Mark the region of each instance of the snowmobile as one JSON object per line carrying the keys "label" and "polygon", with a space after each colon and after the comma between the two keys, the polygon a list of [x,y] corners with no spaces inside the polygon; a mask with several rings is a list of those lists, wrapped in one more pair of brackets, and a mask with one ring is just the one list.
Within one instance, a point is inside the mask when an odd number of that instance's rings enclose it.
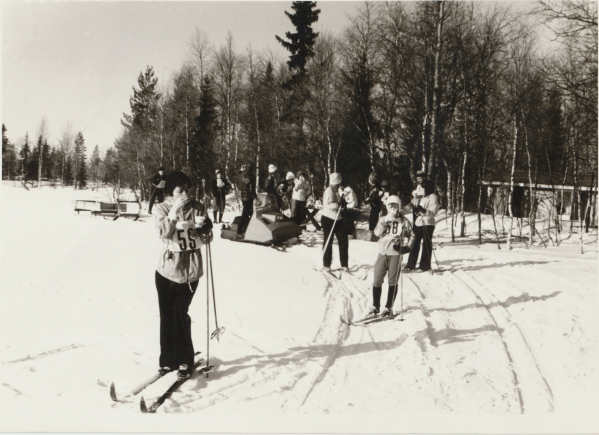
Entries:
{"label": "snowmobile", "polygon": [[283,214],[278,210],[276,200],[274,195],[260,192],[254,201],[254,212],[242,238],[238,240],[237,235],[238,226],[241,220],[241,216],[235,217],[231,225],[224,225],[221,230],[221,238],[237,241],[247,242],[265,245],[276,245],[290,239],[299,237],[302,230],[299,225]]}

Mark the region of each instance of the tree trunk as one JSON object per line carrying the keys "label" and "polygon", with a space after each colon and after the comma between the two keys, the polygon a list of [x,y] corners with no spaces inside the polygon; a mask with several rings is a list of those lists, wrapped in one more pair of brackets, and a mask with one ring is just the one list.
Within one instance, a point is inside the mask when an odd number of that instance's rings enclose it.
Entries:
{"label": "tree trunk", "polygon": [[437,2],[439,10],[438,17],[436,41],[434,55],[433,91],[432,100],[431,122],[430,126],[431,130],[431,140],[429,160],[428,164],[427,173],[428,178],[431,179],[433,168],[431,164],[432,160],[432,156],[436,151],[438,145],[437,142],[438,118],[440,107],[440,88],[440,60],[443,43],[442,35],[443,29],[445,2],[443,1]]}
{"label": "tree trunk", "polygon": [[511,250],[511,244],[513,221],[514,216],[513,213],[513,209],[512,202],[514,183],[514,177],[516,161],[517,147],[518,130],[517,119],[517,115],[515,112],[513,121],[514,131],[513,159],[512,164],[510,179],[510,186],[508,198],[508,210],[510,217],[510,225],[508,233],[507,248],[509,250]]}
{"label": "tree trunk", "polygon": [[460,237],[465,237],[466,233],[465,232],[466,225],[465,218],[465,177],[466,167],[468,155],[467,148],[464,152],[464,156],[462,172],[461,177],[461,206],[460,204],[461,212],[461,226]]}
{"label": "tree trunk", "polygon": [[528,164],[529,191],[529,201],[530,205],[529,216],[529,222],[530,244],[534,244],[535,218],[535,191],[532,180],[532,176],[531,159],[529,145],[528,141],[527,128],[526,124],[524,124],[525,144],[527,154]]}

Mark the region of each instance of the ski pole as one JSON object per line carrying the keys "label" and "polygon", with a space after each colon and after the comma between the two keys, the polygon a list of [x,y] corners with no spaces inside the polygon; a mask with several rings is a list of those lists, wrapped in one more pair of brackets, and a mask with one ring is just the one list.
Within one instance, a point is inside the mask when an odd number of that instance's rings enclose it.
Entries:
{"label": "ski pole", "polygon": [[207,242],[207,246],[208,258],[210,266],[210,276],[212,287],[213,304],[215,317],[216,330],[211,334],[211,338],[215,338],[219,341],[220,336],[224,333],[225,327],[219,328],[218,324],[216,304],[215,293],[215,289],[213,275],[213,271],[211,249],[211,244],[209,236]]}

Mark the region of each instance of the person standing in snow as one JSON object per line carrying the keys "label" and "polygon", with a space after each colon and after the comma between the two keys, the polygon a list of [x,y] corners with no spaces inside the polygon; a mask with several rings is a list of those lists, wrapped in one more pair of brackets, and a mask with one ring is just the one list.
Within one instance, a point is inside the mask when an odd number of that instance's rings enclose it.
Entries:
{"label": "person standing in snow", "polygon": [[[378,247],[378,255],[374,267],[373,298],[373,306],[368,314],[374,317],[380,313],[380,302],[383,282],[386,274],[388,277],[388,293],[385,307],[381,313],[383,317],[392,315],[392,309],[397,293],[397,285],[400,274],[400,265],[404,254],[409,253],[415,241],[410,222],[400,213],[401,207],[401,199],[394,194],[387,199],[387,206],[388,212],[385,216],[381,216],[373,233],[379,238]],[[404,244],[404,240],[409,238],[408,244]]]}
{"label": "person standing in snow", "polygon": [[292,193],[291,212],[291,219],[295,221],[298,225],[302,224],[305,218],[305,209],[307,197],[307,193],[310,189],[310,184],[306,180],[305,173],[300,170],[297,175],[297,177],[294,182]]}
{"label": "person standing in snow", "polygon": [[415,268],[420,249],[421,241],[424,241],[419,266],[419,270],[426,271],[431,268],[432,244],[432,238],[435,227],[435,216],[438,210],[438,198],[434,191],[434,183],[430,180],[424,180],[420,186],[422,189],[417,188],[413,193],[414,197],[413,202],[413,211],[415,216],[414,227],[415,240],[414,249],[411,250],[406,268],[408,270],[412,270]]}
{"label": "person standing in snow", "polygon": [[321,211],[321,223],[324,233],[324,244],[323,248],[325,252],[323,258],[323,266],[326,270],[330,270],[332,259],[333,233],[337,238],[339,249],[341,267],[344,271],[348,271],[348,250],[349,244],[346,229],[340,218],[339,212],[345,201],[339,195],[337,186],[343,181],[340,173],[332,173],[330,176],[330,186],[325,190],[323,198],[323,208]]}
{"label": "person standing in snow", "polygon": [[191,183],[187,175],[179,171],[173,171],[166,177],[165,184],[166,201],[156,206],[155,226],[163,245],[155,275],[155,280],[158,296],[160,319],[160,346],[159,371],[163,374],[178,369],[178,378],[183,379],[190,376],[194,359],[194,350],[191,334],[191,320],[188,311],[200,279],[203,275],[201,247],[211,236],[212,223],[203,204],[191,198],[188,193]]}
{"label": "person standing in snow", "polygon": [[[216,177],[211,184],[214,201],[214,206],[213,215],[215,223],[222,223],[222,218],[225,210],[226,204],[226,195],[229,191],[230,185],[226,179],[225,180],[222,173],[220,170],[216,170]],[[218,214],[218,220],[217,217],[217,212]]]}
{"label": "person standing in snow", "polygon": [[254,179],[250,171],[249,165],[243,165],[240,171],[240,175],[238,185],[238,190],[240,191],[242,204],[242,214],[240,222],[237,229],[237,239],[242,239],[246,228],[249,223],[253,213],[253,200],[257,197]]}
{"label": "person standing in snow", "polygon": [[343,218],[343,222],[346,227],[346,231],[348,235],[355,235],[355,222],[360,214],[357,197],[355,193],[351,187],[346,185],[342,182],[339,186],[338,193],[345,203],[341,212]]}
{"label": "person standing in snow", "polygon": [[278,183],[277,167],[273,164],[270,164],[268,168],[269,174],[265,181],[265,193],[274,195],[277,203],[277,207],[280,211],[281,205],[281,198],[277,189]]}
{"label": "person standing in snow", "polygon": [[286,210],[287,208],[291,209],[292,193],[294,185],[295,176],[292,172],[288,172],[285,179],[279,184],[278,188],[282,201],[281,210]]}
{"label": "person standing in snow", "polygon": [[157,198],[159,203],[163,202],[164,198],[164,187],[166,178],[165,173],[165,167],[160,167],[157,174],[150,180],[150,182],[154,188],[149,202],[148,213],[152,215],[153,204]]}

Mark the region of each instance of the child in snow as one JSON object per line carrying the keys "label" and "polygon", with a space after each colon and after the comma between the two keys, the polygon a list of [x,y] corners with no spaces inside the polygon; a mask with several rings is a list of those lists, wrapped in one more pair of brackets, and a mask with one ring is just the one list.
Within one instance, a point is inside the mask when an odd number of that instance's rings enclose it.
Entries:
{"label": "child in snow", "polygon": [[[401,202],[398,196],[393,195],[388,198],[387,203],[388,214],[380,217],[374,232],[379,239],[378,246],[378,256],[374,268],[373,297],[373,306],[368,314],[374,317],[378,315],[380,310],[380,301],[382,290],[382,286],[385,276],[388,275],[388,293],[386,305],[381,314],[382,317],[392,315],[392,309],[397,292],[397,283],[399,278],[402,255],[410,252],[414,242],[414,237],[412,233],[409,221],[400,213],[401,207]],[[404,239],[409,237],[409,242],[404,246]]]}
{"label": "child in snow", "polygon": [[341,199],[339,195],[337,186],[341,183],[342,179],[341,174],[337,173],[332,173],[330,177],[330,186],[325,190],[323,200],[323,208],[321,211],[321,222],[324,232],[324,247],[323,266],[326,270],[330,270],[332,259],[333,234],[337,237],[339,249],[341,266],[343,270],[348,271],[348,239],[345,226],[340,222],[339,209],[341,205]]}
{"label": "child in snow", "polygon": [[161,352],[159,361],[160,367],[159,371],[164,374],[178,368],[178,378],[183,379],[190,376],[194,358],[194,350],[191,335],[191,320],[187,310],[203,273],[201,247],[208,237],[212,238],[212,222],[208,217],[204,205],[187,195],[191,184],[189,179],[183,172],[173,171],[166,177],[165,186],[166,201],[156,206],[155,226],[163,245],[155,275],[155,281],[158,294],[160,317],[160,342]]}

